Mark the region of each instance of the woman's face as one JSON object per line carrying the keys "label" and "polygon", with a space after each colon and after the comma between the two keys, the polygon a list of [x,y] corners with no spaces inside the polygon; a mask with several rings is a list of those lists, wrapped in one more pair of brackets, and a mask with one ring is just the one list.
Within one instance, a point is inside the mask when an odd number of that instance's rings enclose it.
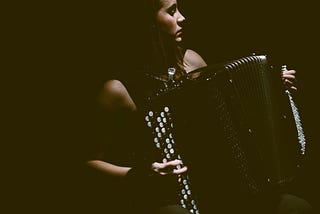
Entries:
{"label": "woman's face", "polygon": [[178,9],[177,4],[177,0],[159,0],[161,6],[157,13],[156,14],[156,21],[158,26],[160,30],[171,37],[173,37],[176,42],[181,42],[182,40],[182,29],[181,24],[185,19]]}

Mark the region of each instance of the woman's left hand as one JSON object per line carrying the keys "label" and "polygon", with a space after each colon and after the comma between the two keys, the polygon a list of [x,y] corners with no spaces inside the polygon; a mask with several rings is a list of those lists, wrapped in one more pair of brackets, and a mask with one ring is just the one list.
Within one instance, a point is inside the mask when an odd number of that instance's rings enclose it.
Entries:
{"label": "woman's left hand", "polygon": [[286,89],[290,89],[296,91],[297,89],[296,83],[297,81],[295,76],[296,72],[295,70],[286,70],[288,71],[283,71],[282,76],[282,80],[286,88]]}

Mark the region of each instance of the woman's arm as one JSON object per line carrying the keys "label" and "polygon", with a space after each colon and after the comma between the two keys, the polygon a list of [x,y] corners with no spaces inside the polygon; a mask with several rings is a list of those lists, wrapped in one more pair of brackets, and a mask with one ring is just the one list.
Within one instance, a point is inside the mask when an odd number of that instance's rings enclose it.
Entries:
{"label": "woman's arm", "polygon": [[[98,101],[103,110],[109,115],[114,115],[119,109],[124,110],[132,111],[132,112],[136,111],[136,106],[130,96],[124,85],[120,81],[116,80],[111,80],[106,82],[101,93],[99,95]],[[133,168],[125,166],[120,166],[97,159],[91,159],[86,162],[87,165],[108,175],[118,177],[122,177],[126,176],[128,172]],[[161,163],[155,162],[151,164],[149,169],[145,169],[145,171],[152,171],[156,173],[161,175],[174,174],[179,174],[185,172],[187,169],[187,167],[183,167],[177,170],[177,166],[181,164],[181,161],[177,160],[173,160],[165,163]],[[112,123],[112,121],[106,119],[106,122]],[[112,140],[112,138],[109,139]]]}
{"label": "woman's arm", "polygon": [[[106,118],[102,123],[108,123],[107,126],[112,127],[113,125],[113,121],[116,120],[115,115],[118,115],[119,110],[123,111],[122,110],[134,112],[136,110],[136,106],[130,96],[127,90],[123,84],[118,80],[108,80],[104,85],[101,91],[98,96],[98,103],[103,112],[103,117]],[[119,177],[124,177],[131,168],[124,166],[120,166],[97,159],[86,160],[87,165],[108,175]],[[112,141],[113,139],[111,136],[111,132],[109,136],[105,136],[107,141]],[[103,151],[95,151],[98,153],[103,153]]]}
{"label": "woman's arm", "polygon": [[106,174],[117,177],[124,177],[128,172],[131,168],[129,167],[119,166],[99,160],[89,160],[86,162],[88,166],[89,166]]}

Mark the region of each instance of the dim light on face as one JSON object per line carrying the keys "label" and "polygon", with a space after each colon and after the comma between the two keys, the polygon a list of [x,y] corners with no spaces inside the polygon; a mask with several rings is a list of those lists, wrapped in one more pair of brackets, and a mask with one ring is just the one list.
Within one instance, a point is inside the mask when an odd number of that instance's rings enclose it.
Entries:
{"label": "dim light on face", "polygon": [[177,42],[181,42],[182,40],[182,28],[181,24],[185,19],[185,18],[180,12],[177,5],[177,1],[175,0],[159,0],[160,2],[161,7],[156,14],[156,21],[158,26],[160,30],[161,31],[171,37]]}

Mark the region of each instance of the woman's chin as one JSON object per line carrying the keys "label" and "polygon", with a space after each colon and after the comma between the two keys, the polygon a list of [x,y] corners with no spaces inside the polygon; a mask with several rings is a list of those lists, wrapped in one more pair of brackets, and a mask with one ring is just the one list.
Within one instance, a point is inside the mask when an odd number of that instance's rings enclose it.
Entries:
{"label": "woman's chin", "polygon": [[178,43],[182,42],[182,37],[177,37],[176,40],[177,44]]}

